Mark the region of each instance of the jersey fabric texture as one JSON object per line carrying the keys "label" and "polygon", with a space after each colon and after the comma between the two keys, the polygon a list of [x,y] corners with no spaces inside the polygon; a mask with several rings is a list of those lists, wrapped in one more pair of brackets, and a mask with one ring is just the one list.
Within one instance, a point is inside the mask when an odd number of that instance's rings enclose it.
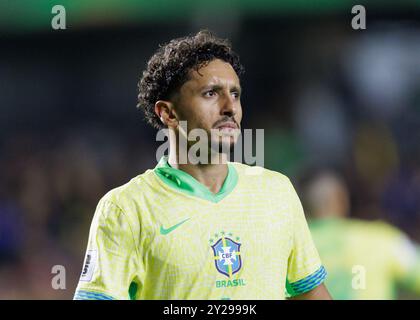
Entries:
{"label": "jersey fabric texture", "polygon": [[185,171],[173,168],[168,164],[167,157],[163,157],[153,170],[148,170],[122,186],[108,192],[99,202],[91,225],[84,265],[74,299],[201,299],[280,299],[301,294],[313,289],[324,281],[326,273],[311,237],[300,201],[289,179],[278,172],[233,162],[228,162],[228,174],[220,191],[215,195]]}

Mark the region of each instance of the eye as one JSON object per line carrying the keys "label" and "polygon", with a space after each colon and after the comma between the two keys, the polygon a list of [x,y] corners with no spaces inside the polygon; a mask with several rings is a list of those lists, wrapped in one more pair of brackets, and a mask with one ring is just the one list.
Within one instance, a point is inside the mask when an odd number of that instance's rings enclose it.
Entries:
{"label": "eye", "polygon": [[204,92],[203,96],[206,97],[213,97],[217,94],[216,93],[214,90],[211,90]]}
{"label": "eye", "polygon": [[232,94],[232,95],[235,99],[239,99],[240,97],[240,96],[239,92],[235,91],[234,91],[230,93]]}

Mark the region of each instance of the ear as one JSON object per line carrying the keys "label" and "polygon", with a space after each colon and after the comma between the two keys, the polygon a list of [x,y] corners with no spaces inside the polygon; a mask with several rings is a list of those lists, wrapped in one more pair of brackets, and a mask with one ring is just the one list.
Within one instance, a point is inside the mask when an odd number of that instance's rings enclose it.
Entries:
{"label": "ear", "polygon": [[178,118],[175,112],[173,103],[169,101],[163,100],[158,100],[155,104],[154,110],[156,114],[159,118],[163,124],[164,124],[169,128],[174,128],[178,126]]}

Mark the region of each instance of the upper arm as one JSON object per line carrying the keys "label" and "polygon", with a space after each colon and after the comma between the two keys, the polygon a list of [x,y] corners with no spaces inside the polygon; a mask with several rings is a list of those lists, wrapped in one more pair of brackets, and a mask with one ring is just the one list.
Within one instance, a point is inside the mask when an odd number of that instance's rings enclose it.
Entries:
{"label": "upper arm", "polygon": [[132,226],[124,212],[112,202],[101,200],[98,205],[91,225],[88,243],[83,270],[75,294],[75,299],[129,299],[129,291],[131,283],[142,276],[138,273],[142,270],[138,256],[136,243],[134,238]]}

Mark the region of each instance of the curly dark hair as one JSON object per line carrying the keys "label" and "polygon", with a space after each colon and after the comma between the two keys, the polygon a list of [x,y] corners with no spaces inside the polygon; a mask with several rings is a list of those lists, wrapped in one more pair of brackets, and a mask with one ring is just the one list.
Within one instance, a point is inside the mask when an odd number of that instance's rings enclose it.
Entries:
{"label": "curly dark hair", "polygon": [[160,120],[154,111],[154,106],[157,100],[168,100],[188,79],[188,74],[191,69],[197,70],[204,66],[215,59],[220,59],[230,64],[239,76],[244,73],[244,69],[239,60],[239,56],[232,50],[230,42],[225,39],[221,39],[217,37],[208,30],[201,30],[196,35],[173,39],[168,43],[160,47],[147,63],[147,68],[143,73],[138,85],[139,91],[137,109],[143,109],[147,122],[157,129],[164,127]]}

